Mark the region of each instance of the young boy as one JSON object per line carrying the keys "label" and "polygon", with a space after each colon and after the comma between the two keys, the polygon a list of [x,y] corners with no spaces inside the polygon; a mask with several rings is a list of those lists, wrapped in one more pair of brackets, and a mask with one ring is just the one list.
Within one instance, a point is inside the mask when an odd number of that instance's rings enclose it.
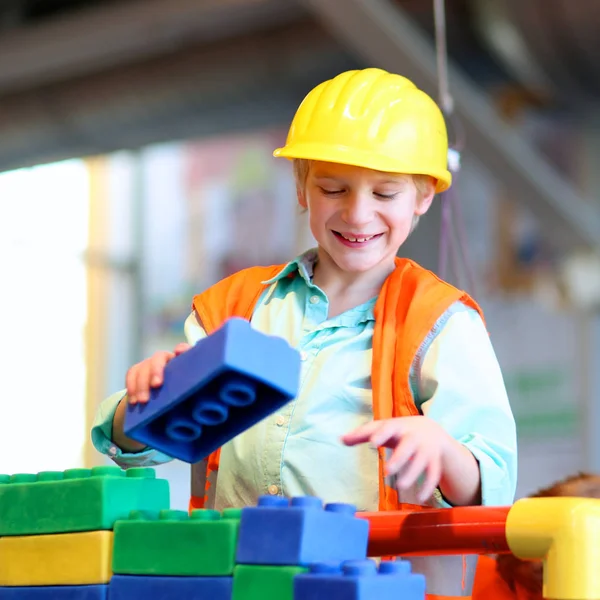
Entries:
{"label": "young boy", "polygon": [[[395,509],[410,506],[443,507],[478,504],[501,505],[512,503],[516,482],[516,428],[499,368],[478,306],[473,300],[413,262],[396,258],[397,252],[433,201],[434,195],[450,187],[451,176],[447,169],[447,136],[443,117],[432,99],[404,78],[378,69],[345,72],[313,89],[301,104],[293,120],[285,147],[275,151],[275,156],[293,159],[299,205],[308,211],[311,230],[319,245],[286,265],[248,269],[222,281],[193,299],[193,310],[184,327],[189,345],[210,333],[229,316],[246,316],[259,331],[284,337],[301,352],[303,364],[299,397],[280,411],[237,437],[209,459],[207,504],[216,508],[253,505],[260,495],[315,495],[327,501],[350,502],[363,511]],[[148,402],[150,387],[161,386],[164,364],[191,346],[183,343],[172,352],[160,352],[128,370],[126,389],[102,403],[91,435],[96,447],[123,466],[159,464],[170,458],[123,436],[125,403]],[[448,577],[437,561],[434,571],[426,566],[430,594],[437,586],[434,575],[448,587]],[[386,476],[394,476],[398,489],[391,489]],[[385,447],[393,449],[387,462]]]}

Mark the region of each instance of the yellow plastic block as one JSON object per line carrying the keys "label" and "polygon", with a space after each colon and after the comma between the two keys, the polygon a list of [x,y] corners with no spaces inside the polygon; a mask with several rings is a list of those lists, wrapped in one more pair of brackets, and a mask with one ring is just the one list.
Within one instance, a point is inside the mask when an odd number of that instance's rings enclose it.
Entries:
{"label": "yellow plastic block", "polygon": [[47,586],[107,584],[112,576],[112,563],[113,531],[92,531],[80,533],[71,533],[37,536],[0,537],[0,586]]}
{"label": "yellow plastic block", "polygon": [[564,497],[552,497],[550,498],[530,498],[518,500],[509,511],[506,524],[506,536],[509,547],[516,556],[522,559],[538,559],[544,561],[544,574],[543,597],[555,600],[600,600],[600,500]]}

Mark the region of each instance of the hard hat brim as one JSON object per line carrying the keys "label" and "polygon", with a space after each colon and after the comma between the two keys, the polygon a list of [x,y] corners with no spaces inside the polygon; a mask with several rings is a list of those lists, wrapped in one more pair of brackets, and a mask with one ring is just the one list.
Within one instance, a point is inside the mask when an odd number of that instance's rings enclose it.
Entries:
{"label": "hard hat brim", "polygon": [[402,164],[393,157],[380,154],[367,153],[356,149],[342,146],[334,146],[318,144],[295,144],[275,149],[273,153],[275,158],[302,159],[335,163],[366,168],[378,171],[399,174],[428,175],[436,180],[436,193],[444,192],[449,188],[452,182],[452,176],[448,169],[434,173],[430,168],[419,168],[419,165],[412,165]]}

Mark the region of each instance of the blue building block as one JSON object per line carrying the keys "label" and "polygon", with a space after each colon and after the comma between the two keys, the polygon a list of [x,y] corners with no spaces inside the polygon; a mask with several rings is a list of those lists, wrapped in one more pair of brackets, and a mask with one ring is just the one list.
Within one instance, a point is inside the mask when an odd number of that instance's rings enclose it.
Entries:
{"label": "blue building block", "polygon": [[253,329],[247,321],[234,317],[211,335],[201,340],[191,349],[170,361],[165,369],[163,386],[152,391],[149,403],[129,405],[126,414],[124,431],[126,435],[185,462],[196,463],[237,435],[255,424],[293,399],[298,393],[300,370],[300,354],[282,338],[266,335]]}
{"label": "blue building block", "polygon": [[178,577],[113,575],[109,585],[110,595],[110,600],[134,600],[143,598],[145,600],[231,600],[233,581],[233,577]]}
{"label": "blue building block", "polygon": [[264,496],[259,499],[258,506],[242,509],[236,560],[238,564],[307,566],[317,562],[359,560],[366,558],[369,525],[368,521],[354,517],[357,509],[351,504],[327,504],[324,510],[321,500],[315,497],[300,497],[290,500],[280,497]]}
{"label": "blue building block", "polygon": [[378,569],[373,560],[347,562],[342,564],[312,564],[309,573],[297,575],[294,580],[294,600],[425,600],[425,579],[423,575],[411,573],[411,564],[407,561],[382,561]]}
{"label": "blue building block", "polygon": [[34,587],[0,587],[0,600],[108,600],[108,585],[86,585],[84,586],[56,586]]}

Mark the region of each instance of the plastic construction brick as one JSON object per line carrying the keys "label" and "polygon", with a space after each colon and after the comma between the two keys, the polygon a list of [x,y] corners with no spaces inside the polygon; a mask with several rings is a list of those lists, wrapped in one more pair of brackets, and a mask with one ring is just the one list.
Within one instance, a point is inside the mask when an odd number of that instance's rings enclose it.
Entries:
{"label": "plastic construction brick", "polygon": [[87,585],[108,583],[112,575],[111,565],[112,561],[113,531],[93,531],[80,533],[70,533],[36,536],[16,536],[0,538],[0,586],[42,586]]}
{"label": "plastic construction brick", "polygon": [[300,354],[282,338],[266,335],[253,329],[247,321],[233,317],[211,335],[199,341],[194,347],[170,361],[165,369],[163,385],[151,391],[150,402],[128,405],[124,430],[127,436],[188,463],[194,463],[204,458],[228,441],[280,408],[296,396],[298,391],[300,370]]}
{"label": "plastic construction brick", "polygon": [[324,563],[311,565],[310,573],[298,575],[294,581],[294,600],[425,600],[425,576],[411,573],[411,564],[407,561],[382,561],[378,571],[374,560],[345,562],[341,565]]}
{"label": "plastic construction brick", "polygon": [[41,472],[37,474],[0,475],[0,536],[29,535],[112,529],[116,520],[126,518],[132,510],[146,510],[157,511],[169,507],[169,484],[167,480],[156,479],[154,470],[147,468],[134,468],[124,471],[117,467],[106,466],[90,469],[73,469],[62,472]]}
{"label": "plastic construction brick", "polygon": [[219,576],[232,575],[235,564],[235,557],[241,509],[226,509],[222,515],[216,510],[193,510],[190,515],[184,511],[166,510],[156,514],[133,512],[128,521],[119,521],[115,524],[114,535],[113,568],[114,573],[133,575],[202,576]]}
{"label": "plastic construction brick", "polygon": [[305,567],[237,565],[234,571],[232,600],[294,600],[294,577],[307,571]]}
{"label": "plastic construction brick", "polygon": [[0,587],[0,600],[108,600],[108,585],[91,585],[89,586],[59,586],[37,587]]}
{"label": "plastic construction brick", "polygon": [[264,496],[259,499],[258,506],[242,509],[239,539],[236,560],[238,564],[293,565],[309,565],[316,562],[358,560],[366,558],[369,525],[367,521],[355,517],[356,507],[348,504],[327,504],[324,509],[321,500],[315,497],[297,497],[290,500],[280,497]]}
{"label": "plastic construction brick", "polygon": [[109,586],[110,600],[135,600],[139,599],[150,600],[231,600],[232,594],[232,577],[165,577],[157,576],[153,577],[114,575]]}

